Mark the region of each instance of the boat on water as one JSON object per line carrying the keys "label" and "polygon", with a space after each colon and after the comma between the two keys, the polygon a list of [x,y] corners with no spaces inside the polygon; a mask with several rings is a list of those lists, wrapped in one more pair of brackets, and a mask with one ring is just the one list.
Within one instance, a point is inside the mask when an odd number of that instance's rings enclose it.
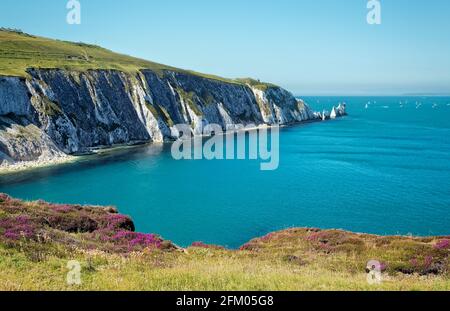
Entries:
{"label": "boat on water", "polygon": [[333,106],[330,116],[330,119],[336,119],[337,115],[336,108]]}

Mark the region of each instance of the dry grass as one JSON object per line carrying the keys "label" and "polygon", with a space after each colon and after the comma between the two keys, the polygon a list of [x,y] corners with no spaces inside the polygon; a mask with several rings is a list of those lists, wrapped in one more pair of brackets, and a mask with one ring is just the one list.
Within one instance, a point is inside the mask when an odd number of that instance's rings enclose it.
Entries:
{"label": "dry grass", "polygon": [[[53,257],[40,262],[32,262],[19,252],[2,249],[0,264],[0,290],[168,290],[450,290],[450,281],[448,276],[421,276],[417,274],[409,275],[400,274],[394,275],[385,274],[382,285],[368,285],[363,267],[357,272],[351,272],[341,267],[329,268],[331,263],[349,259],[348,257],[334,258],[319,257],[313,262],[306,265],[300,265],[249,253],[239,254],[232,251],[225,251],[198,249],[190,248],[187,254],[157,252],[132,254],[127,257],[93,252],[72,254],[66,258]],[[70,258],[81,262],[83,268],[81,277],[83,282],[81,286],[66,286],[67,262]]]}
{"label": "dry grass", "polygon": [[[299,228],[280,231],[251,241],[238,250],[230,250],[198,243],[193,247],[183,250],[172,247],[154,247],[142,248],[142,244],[132,247],[131,241],[121,240],[115,245],[114,239],[103,243],[95,232],[103,232],[108,237],[110,233],[104,231],[105,219],[110,213],[90,207],[52,205],[44,202],[24,202],[1,195],[0,202],[0,290],[450,290],[449,266],[448,259],[450,244],[448,237],[415,238],[411,237],[384,237],[352,233],[336,230],[324,230]],[[366,265],[369,260],[377,260],[383,264],[383,282],[379,285],[371,285],[367,282]],[[78,260],[82,267],[81,275],[82,286],[70,286],[66,284],[67,264],[69,260]],[[5,227],[19,217],[22,225],[34,228],[21,238],[7,237]],[[41,219],[44,214],[51,222],[30,222],[30,219]],[[49,237],[44,241],[37,239],[33,232]],[[131,224],[123,218],[119,224],[129,228]],[[23,221],[24,214],[29,216],[28,223]],[[59,218],[58,224],[53,222]]]}

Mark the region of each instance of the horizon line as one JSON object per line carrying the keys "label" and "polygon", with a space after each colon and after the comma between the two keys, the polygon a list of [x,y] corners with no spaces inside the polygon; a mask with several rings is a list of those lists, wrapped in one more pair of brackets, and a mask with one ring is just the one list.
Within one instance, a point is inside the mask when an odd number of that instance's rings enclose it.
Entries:
{"label": "horizon line", "polygon": [[304,94],[298,95],[300,94],[293,93],[294,97],[298,98],[299,97],[337,97],[343,96],[350,97],[402,97],[406,96],[413,97],[450,97],[450,93],[446,94],[411,94],[407,93],[401,94],[351,94],[345,93],[318,94],[310,93]]}

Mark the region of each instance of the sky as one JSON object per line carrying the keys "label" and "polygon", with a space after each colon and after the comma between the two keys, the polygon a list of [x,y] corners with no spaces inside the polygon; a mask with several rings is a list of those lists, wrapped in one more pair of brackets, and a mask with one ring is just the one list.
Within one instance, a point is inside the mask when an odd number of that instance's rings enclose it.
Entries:
{"label": "sky", "polygon": [[0,27],[18,28],[32,34],[59,39],[97,44],[118,52],[178,67],[231,78],[242,77],[251,77],[281,85],[297,95],[380,95],[421,94],[450,94],[450,0],[381,0],[381,25],[371,25],[367,23],[367,0],[129,0],[81,0],[81,25],[71,25],[66,22],[68,0],[0,0]]}

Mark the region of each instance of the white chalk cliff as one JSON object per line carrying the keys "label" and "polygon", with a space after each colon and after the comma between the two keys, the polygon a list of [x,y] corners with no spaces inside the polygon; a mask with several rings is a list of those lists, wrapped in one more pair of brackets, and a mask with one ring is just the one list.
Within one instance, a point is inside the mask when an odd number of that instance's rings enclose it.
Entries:
{"label": "white chalk cliff", "polygon": [[[122,144],[149,142],[160,142],[177,138],[178,134],[174,124],[188,124],[198,134],[200,127],[206,124],[220,124],[225,129],[233,128],[236,124],[275,125],[283,125],[321,118],[318,114],[313,112],[304,102],[296,100],[292,94],[282,88],[270,85],[262,90],[243,83],[234,83],[202,77],[197,75],[167,70],[162,74],[149,70],[142,70],[135,74],[111,70],[91,70],[84,72],[77,72],[55,69],[28,69],[29,78],[0,76],[0,165],[5,166],[28,161],[36,161],[85,153],[96,147],[106,147]],[[345,115],[345,107],[341,106],[335,109],[337,116]]]}

